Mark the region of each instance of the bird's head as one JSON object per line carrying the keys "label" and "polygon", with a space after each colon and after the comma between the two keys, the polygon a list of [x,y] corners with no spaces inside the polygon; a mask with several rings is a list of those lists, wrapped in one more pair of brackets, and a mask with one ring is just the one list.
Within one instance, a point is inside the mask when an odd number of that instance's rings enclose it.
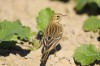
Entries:
{"label": "bird's head", "polygon": [[52,22],[59,22],[62,18],[63,17],[67,15],[63,15],[59,13],[55,13],[52,17],[52,19],[51,17]]}

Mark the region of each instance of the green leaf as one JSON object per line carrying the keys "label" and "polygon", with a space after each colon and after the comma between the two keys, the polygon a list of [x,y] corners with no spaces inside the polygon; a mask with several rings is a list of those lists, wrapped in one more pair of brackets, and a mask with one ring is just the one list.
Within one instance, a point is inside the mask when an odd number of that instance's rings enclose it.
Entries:
{"label": "green leaf", "polygon": [[[99,8],[100,6],[100,0],[75,0],[76,4],[76,7],[75,7],[77,11],[81,11],[86,5],[86,4],[91,5],[92,3],[96,3]],[[93,8],[93,7],[92,6],[92,8]]]}
{"label": "green leaf", "polygon": [[78,11],[82,10],[84,6],[88,3],[88,0],[75,0],[76,4],[76,10]]}
{"label": "green leaf", "polygon": [[36,50],[39,46],[39,41],[38,40],[34,40],[34,50]]}
{"label": "green leaf", "polygon": [[19,32],[17,33],[19,37],[20,35],[21,39],[26,38],[28,38],[28,40],[32,40],[30,39],[34,36],[33,35],[37,34],[35,32],[31,32],[29,27],[23,26],[22,25],[22,29],[20,33]]}
{"label": "green leaf", "polygon": [[100,60],[100,51],[98,51],[97,61],[98,60]]}
{"label": "green leaf", "polygon": [[0,29],[1,27],[0,32],[0,40],[3,41],[9,41],[14,38],[15,40],[17,36],[21,37],[21,39],[23,39],[27,37],[29,40],[31,36],[32,38],[33,32],[30,31],[29,27],[22,26],[22,25],[19,20],[13,21],[15,22],[10,22],[6,20],[1,22],[0,23]]}
{"label": "green leaf", "polygon": [[17,40],[17,35],[12,35],[11,39],[9,39],[13,41]]}
{"label": "green leaf", "polygon": [[35,32],[31,32],[30,28],[25,26],[22,26],[22,25],[19,20],[14,21],[12,22],[5,20],[1,22],[0,23],[0,48],[8,48],[15,45],[17,40],[17,37],[20,37],[22,39],[27,38],[28,40],[32,40],[30,39],[34,36],[32,35],[35,35]]}
{"label": "green leaf", "polygon": [[96,32],[100,27],[100,20],[95,17],[96,16],[92,16],[88,18],[84,23],[83,27],[84,31],[92,31]]}
{"label": "green leaf", "polygon": [[[20,29],[20,25],[21,25],[18,20],[18,23],[17,21],[13,23],[10,22],[5,20],[6,21],[0,22],[0,25],[2,29],[0,29],[0,40],[2,41],[11,40],[9,39],[13,36],[11,35],[15,35],[13,34]],[[16,29],[17,27],[17,31]],[[15,24],[16,24],[16,25],[15,26]],[[19,26],[16,26],[17,25]]]}
{"label": "green leaf", "polygon": [[38,40],[36,39],[34,39],[32,43],[32,47],[30,46],[29,45],[29,50],[35,50],[39,48],[40,44]]}
{"label": "green leaf", "polygon": [[76,61],[81,63],[83,65],[89,65],[89,64],[94,62],[96,59],[100,58],[100,55],[97,50],[95,46],[91,44],[87,45],[88,44],[84,44],[82,45],[76,49],[74,53],[74,57]]}
{"label": "green leaf", "polygon": [[43,32],[46,27],[48,24],[51,18],[51,17],[54,13],[54,11],[49,8],[46,8],[41,10],[36,18],[37,22],[37,27],[39,30]]}
{"label": "green leaf", "polygon": [[100,0],[94,0],[94,1],[98,6],[100,9]]}

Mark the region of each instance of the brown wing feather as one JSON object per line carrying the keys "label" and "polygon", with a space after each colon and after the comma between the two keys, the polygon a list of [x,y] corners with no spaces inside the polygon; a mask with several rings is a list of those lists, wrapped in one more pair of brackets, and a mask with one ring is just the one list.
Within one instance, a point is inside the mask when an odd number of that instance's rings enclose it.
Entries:
{"label": "brown wing feather", "polygon": [[[42,39],[42,43],[44,45],[45,49],[49,49],[52,46],[53,47],[55,45],[56,46],[56,45],[59,41],[61,39],[62,36],[62,26],[58,24],[49,24],[49,26],[47,27],[47,29],[45,30],[43,39]],[[54,45],[52,46],[52,45]]]}

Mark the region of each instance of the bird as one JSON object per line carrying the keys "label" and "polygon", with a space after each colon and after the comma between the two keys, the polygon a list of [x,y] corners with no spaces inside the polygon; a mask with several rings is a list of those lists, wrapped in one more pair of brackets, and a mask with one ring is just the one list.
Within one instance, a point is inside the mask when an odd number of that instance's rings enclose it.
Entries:
{"label": "bird", "polygon": [[67,16],[65,15],[60,14],[62,13],[55,13],[55,15],[54,13],[52,17],[51,15],[51,18],[46,28],[43,33],[43,36],[41,40],[41,44],[43,45],[43,56],[41,60],[42,62],[46,61],[51,50],[54,49],[56,50],[56,46],[59,44],[59,40],[62,38],[63,32],[63,28],[62,24],[59,23],[63,16]]}

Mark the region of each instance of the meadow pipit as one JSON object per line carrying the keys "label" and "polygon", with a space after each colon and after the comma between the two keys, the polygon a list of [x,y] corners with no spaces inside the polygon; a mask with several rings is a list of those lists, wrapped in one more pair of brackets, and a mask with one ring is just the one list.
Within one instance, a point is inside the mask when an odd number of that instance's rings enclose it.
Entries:
{"label": "meadow pipit", "polygon": [[51,18],[51,19],[43,34],[43,39],[42,37],[41,43],[43,46],[43,57],[41,61],[45,61],[48,57],[49,53],[52,49],[55,49],[58,44],[59,41],[62,37],[63,32],[63,28],[61,24],[59,22],[62,18],[62,17],[67,15],[63,15],[59,13],[55,13]]}

